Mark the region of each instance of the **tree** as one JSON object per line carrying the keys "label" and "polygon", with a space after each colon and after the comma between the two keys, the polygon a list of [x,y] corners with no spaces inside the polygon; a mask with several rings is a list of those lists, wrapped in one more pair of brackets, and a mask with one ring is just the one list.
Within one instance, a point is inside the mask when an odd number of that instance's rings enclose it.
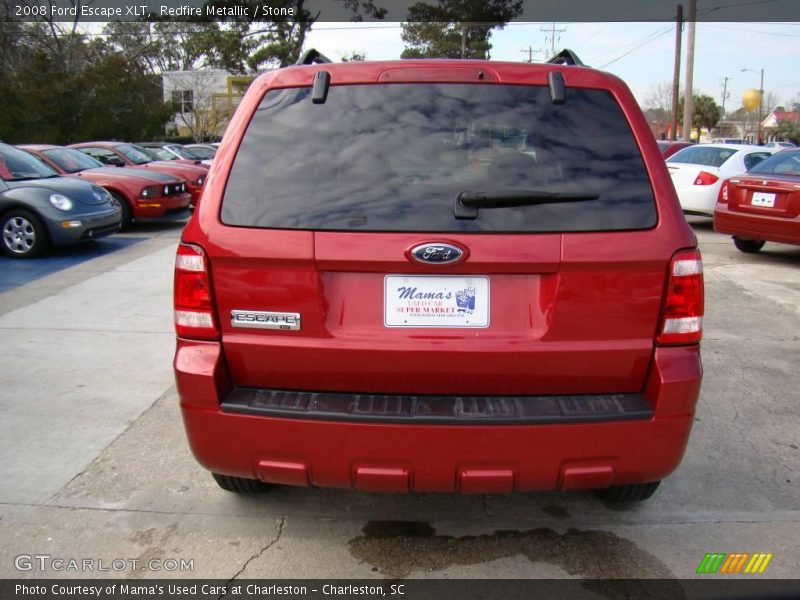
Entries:
{"label": "tree", "polygon": [[[716,103],[712,97],[701,94],[693,94],[694,113],[692,120],[692,124],[697,133],[698,142],[701,134],[701,129],[705,128],[709,131],[716,127],[722,117],[722,109]],[[679,122],[683,117],[683,98],[681,97],[679,101]]]}
{"label": "tree", "polygon": [[783,141],[790,141],[796,144],[800,142],[800,123],[794,122],[788,119],[781,120],[776,127],[768,128],[764,128],[764,135],[768,138],[772,138]]}
{"label": "tree", "polygon": [[402,54],[401,58],[489,58],[491,32],[495,29],[503,29],[508,21],[522,13],[522,0],[437,0],[435,5],[419,2],[412,5],[408,11],[407,22],[402,25],[402,39],[407,45]]}
{"label": "tree", "polygon": [[[655,109],[667,114],[668,119],[672,110],[672,83],[669,81],[665,81],[658,84],[650,86],[644,97],[643,104],[643,108],[648,109]],[[681,96],[679,91],[679,97]]]}
{"label": "tree", "polygon": [[763,102],[763,108],[762,117],[766,118],[765,117],[771,113],[774,109],[778,107],[779,101],[779,96],[774,92],[770,91],[764,93]]}
{"label": "tree", "polygon": [[366,60],[366,55],[364,52],[354,51],[351,51],[341,54],[341,62],[358,62]]}
{"label": "tree", "polygon": [[226,97],[222,94],[217,93],[221,87],[217,73],[212,71],[196,70],[175,74],[169,78],[170,89],[166,90],[168,94],[174,90],[180,94],[184,91],[191,91],[191,101],[184,103],[180,107],[176,107],[175,119],[189,131],[189,135],[197,142],[213,139],[221,135],[220,128],[229,121],[232,116],[233,106],[226,102]]}
{"label": "tree", "polygon": [[148,75],[137,62],[112,48],[101,39],[90,41],[84,36],[52,23],[36,22],[3,25],[3,58],[3,68],[0,76],[0,138],[10,143],[35,142],[65,143],[89,138],[124,137],[138,139],[162,128],[169,116],[164,107],[159,79]]}
{"label": "tree", "polygon": [[157,74],[167,71],[184,71],[207,68],[217,68],[236,73],[244,73],[247,69],[247,62],[251,53],[256,50],[256,41],[245,37],[248,27],[246,23],[231,23],[223,26],[216,22],[159,20],[155,22],[149,21],[137,21],[133,22],[115,21],[108,24],[103,31],[114,49],[138,62],[150,73]]}
{"label": "tree", "polygon": [[[306,5],[308,0],[273,0],[269,3],[274,15],[253,18],[247,17],[233,17],[228,19],[226,23],[237,23],[243,26],[240,38],[247,47],[247,56],[246,63],[249,70],[256,71],[269,66],[280,67],[292,64],[299,58],[306,36],[319,16],[319,12],[312,14]],[[354,21],[361,21],[364,15],[381,20],[387,11],[376,6],[372,0],[337,0],[346,8],[350,10]],[[256,9],[264,6],[263,0],[211,0],[208,5],[221,8],[244,7],[249,15],[264,14],[264,12]],[[292,8],[293,15],[280,16],[281,10]]]}

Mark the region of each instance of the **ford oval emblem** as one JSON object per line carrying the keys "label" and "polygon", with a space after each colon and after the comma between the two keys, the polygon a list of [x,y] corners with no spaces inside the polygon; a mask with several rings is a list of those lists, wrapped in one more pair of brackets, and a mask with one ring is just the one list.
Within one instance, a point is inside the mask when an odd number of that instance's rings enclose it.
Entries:
{"label": "ford oval emblem", "polygon": [[442,265],[457,262],[465,255],[463,250],[451,244],[443,243],[425,243],[412,248],[410,254],[413,259],[419,262],[429,264],[438,264]]}

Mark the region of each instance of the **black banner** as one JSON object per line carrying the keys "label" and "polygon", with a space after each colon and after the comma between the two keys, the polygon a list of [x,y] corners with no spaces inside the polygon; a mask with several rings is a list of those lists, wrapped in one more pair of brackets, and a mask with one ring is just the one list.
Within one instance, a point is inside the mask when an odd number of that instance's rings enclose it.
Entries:
{"label": "black banner", "polygon": [[734,576],[727,577],[711,576],[707,579],[677,580],[649,579],[638,580],[622,579],[588,580],[584,579],[546,580],[424,580],[420,579],[372,580],[179,580],[84,579],[0,580],[0,599],[54,600],[127,600],[143,598],[154,600],[197,599],[262,599],[283,598],[306,599],[341,598],[413,600],[481,599],[528,600],[543,598],[585,599],[712,600],[729,600],[762,599],[788,600],[800,597],[800,582],[794,580],[750,579]]}
{"label": "black banner", "polygon": [[[380,17],[374,12],[355,8],[358,3],[350,0],[185,0],[2,0],[7,6],[5,18],[26,21],[46,20],[68,22],[78,20],[83,22],[132,21],[152,20],[223,21],[229,20],[258,21],[296,19],[302,10],[319,22],[363,21],[396,22],[408,20],[408,10],[411,5],[421,3],[437,6],[437,0],[372,0],[372,4],[380,10]],[[512,20],[520,22],[674,22],[678,0],[523,0],[522,12]],[[800,22],[800,2],[796,0],[697,0],[697,22]]]}

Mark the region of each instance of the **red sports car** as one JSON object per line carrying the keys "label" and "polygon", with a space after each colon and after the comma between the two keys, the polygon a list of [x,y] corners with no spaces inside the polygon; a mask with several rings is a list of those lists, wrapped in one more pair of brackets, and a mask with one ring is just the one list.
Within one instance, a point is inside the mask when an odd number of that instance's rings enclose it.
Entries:
{"label": "red sports car", "polygon": [[721,187],[714,214],[714,229],[721,233],[731,234],[735,245],[740,251],[750,253],[758,252],[768,241],[800,245],[800,150],[784,150],[757,164],[744,174],[727,179]]}
{"label": "red sports car", "polygon": [[84,179],[103,187],[114,197],[121,206],[123,211],[122,228],[128,227],[133,220],[140,222],[147,221],[180,220],[191,215],[189,208],[191,197],[182,178],[152,170],[146,172],[139,169],[105,167],[94,158],[75,149],[52,145],[20,145],[19,148],[34,156],[62,175]]}
{"label": "red sports car", "polygon": [[70,145],[69,148],[75,148],[109,166],[126,166],[139,169],[148,169],[165,173],[178,177],[186,181],[187,188],[191,194],[191,206],[196,206],[202,193],[208,171],[208,167],[201,164],[184,164],[173,161],[156,161],[143,150],[131,143],[113,142],[87,142]]}

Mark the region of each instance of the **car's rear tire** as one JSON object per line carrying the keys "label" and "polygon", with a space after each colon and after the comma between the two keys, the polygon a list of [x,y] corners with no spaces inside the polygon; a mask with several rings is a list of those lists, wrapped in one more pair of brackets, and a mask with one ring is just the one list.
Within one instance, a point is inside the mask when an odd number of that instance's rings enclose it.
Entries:
{"label": "car's rear tire", "polygon": [[753,240],[740,238],[736,236],[733,236],[733,242],[737,249],[745,253],[756,253],[762,249],[765,243],[763,240]]}
{"label": "car's rear tire", "polygon": [[133,221],[132,212],[131,208],[127,201],[123,196],[116,192],[110,191],[111,195],[120,206],[122,213],[120,231],[124,231],[130,227]]}
{"label": "car's rear tire", "polygon": [[249,479],[230,476],[214,473],[211,474],[216,482],[223,490],[235,493],[244,494],[254,494],[261,493],[268,490],[273,486],[259,480]]}
{"label": "car's rear tire", "polygon": [[23,209],[14,209],[4,214],[0,220],[0,234],[2,242],[0,245],[4,254],[14,258],[30,258],[42,255],[48,248],[48,234],[46,229],[39,218],[31,212]]}
{"label": "car's rear tire", "polygon": [[594,494],[604,501],[616,503],[643,501],[651,497],[660,485],[661,481],[648,482],[650,483],[640,484],[620,485],[598,490],[594,490]]}

